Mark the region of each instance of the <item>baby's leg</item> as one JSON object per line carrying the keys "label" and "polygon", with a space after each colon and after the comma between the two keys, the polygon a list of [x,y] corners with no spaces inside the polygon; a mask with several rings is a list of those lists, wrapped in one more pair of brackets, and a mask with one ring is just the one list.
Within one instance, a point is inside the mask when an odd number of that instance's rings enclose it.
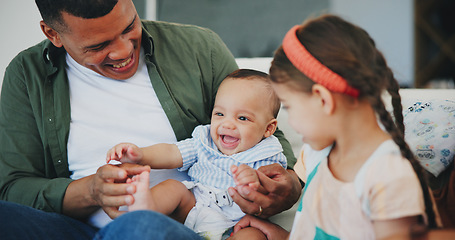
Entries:
{"label": "baby's leg", "polygon": [[194,195],[184,184],[179,181],[173,179],[169,179],[160,183],[151,189],[152,194],[154,197],[157,207],[157,211],[169,216],[178,221],[184,223],[189,212],[195,206],[196,202]]}
{"label": "baby's leg", "polygon": [[192,209],[196,202],[193,193],[186,188],[186,186],[179,181],[171,179],[162,182],[150,189],[149,188],[149,172],[144,172],[132,178],[132,182],[136,185],[136,193],[133,195],[135,200],[133,204],[129,206],[129,211],[138,210],[153,210],[169,216],[182,223],[184,222],[188,213]]}

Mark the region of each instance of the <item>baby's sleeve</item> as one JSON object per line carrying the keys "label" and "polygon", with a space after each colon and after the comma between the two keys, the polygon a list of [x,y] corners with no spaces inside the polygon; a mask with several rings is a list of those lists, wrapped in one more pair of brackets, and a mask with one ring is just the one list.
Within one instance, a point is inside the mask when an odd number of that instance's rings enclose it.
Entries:
{"label": "baby's sleeve", "polygon": [[194,141],[196,141],[192,138],[188,138],[188,139],[177,142],[176,144],[182,156],[183,162],[183,166],[177,169],[179,171],[185,171],[189,169],[197,160],[197,151],[194,145]]}

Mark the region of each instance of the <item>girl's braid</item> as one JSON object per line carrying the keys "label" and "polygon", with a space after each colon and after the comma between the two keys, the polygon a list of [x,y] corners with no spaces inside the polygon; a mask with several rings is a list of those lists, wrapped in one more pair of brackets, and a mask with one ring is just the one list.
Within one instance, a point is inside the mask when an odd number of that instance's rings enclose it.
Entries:
{"label": "girl's braid", "polygon": [[377,113],[381,122],[391,136],[394,141],[399,147],[403,157],[409,160],[419,180],[423,193],[425,205],[425,209],[428,219],[428,224],[430,228],[436,227],[435,218],[435,214],[433,210],[433,204],[424,171],[422,167],[415,157],[405,140],[404,136],[405,128],[403,121],[403,117],[401,101],[401,97],[399,93],[399,86],[397,81],[394,77],[393,73],[390,68],[386,66],[385,60],[380,52],[378,55],[378,66],[383,66],[384,75],[388,81],[387,90],[391,97],[391,101],[393,109],[393,114],[395,121],[387,110],[381,98],[370,98],[370,103]]}

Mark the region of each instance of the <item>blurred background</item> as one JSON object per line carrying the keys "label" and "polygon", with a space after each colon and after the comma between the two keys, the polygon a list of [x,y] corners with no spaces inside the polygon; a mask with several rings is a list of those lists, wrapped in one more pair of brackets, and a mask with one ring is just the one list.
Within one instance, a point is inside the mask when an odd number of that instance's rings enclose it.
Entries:
{"label": "blurred background", "polygon": [[[325,13],[336,14],[358,25],[367,30],[385,56],[402,87],[454,88],[455,70],[455,0],[300,0],[137,0],[133,0],[141,18],[147,19],[199,25],[211,29],[220,35],[236,58],[271,57],[275,49],[279,46],[284,35],[291,27],[302,22],[307,18]],[[26,0],[5,1],[0,11],[0,27],[3,38],[0,45],[2,54],[0,61],[1,80],[9,61],[22,50],[35,44],[44,39],[39,26],[40,16],[34,1]]]}

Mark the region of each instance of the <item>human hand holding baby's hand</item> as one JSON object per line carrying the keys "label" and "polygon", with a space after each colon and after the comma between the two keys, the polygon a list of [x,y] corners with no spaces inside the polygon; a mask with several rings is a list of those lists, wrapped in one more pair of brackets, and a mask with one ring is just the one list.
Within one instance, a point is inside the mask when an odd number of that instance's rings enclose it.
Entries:
{"label": "human hand holding baby's hand", "polygon": [[248,186],[254,190],[257,191],[260,186],[260,183],[259,178],[256,172],[256,170],[244,164],[242,164],[238,166],[234,165],[231,166],[231,171],[233,175],[234,181],[237,186],[247,185]]}
{"label": "human hand holding baby's hand", "polygon": [[124,163],[135,163],[140,164],[141,161],[143,157],[143,153],[141,149],[137,146],[135,144],[129,143],[121,143],[116,145],[107,152],[106,161],[108,163],[112,160],[116,160],[121,162]]}

